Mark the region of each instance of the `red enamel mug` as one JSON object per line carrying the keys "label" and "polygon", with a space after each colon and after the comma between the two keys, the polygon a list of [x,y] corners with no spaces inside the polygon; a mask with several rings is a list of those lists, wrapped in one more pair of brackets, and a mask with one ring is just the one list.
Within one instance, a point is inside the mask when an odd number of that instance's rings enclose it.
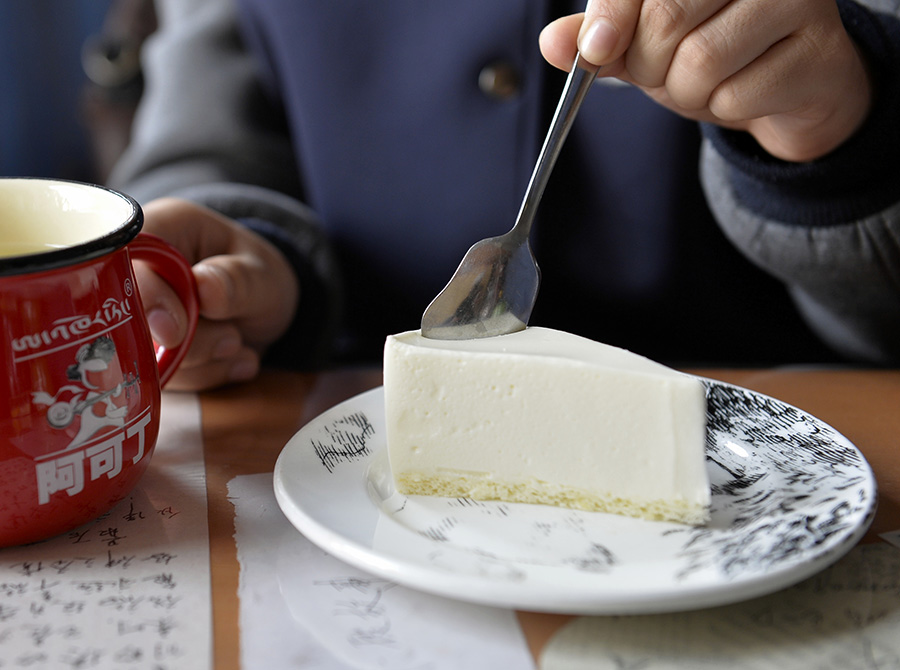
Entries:
{"label": "red enamel mug", "polygon": [[[28,543],[61,534],[105,513],[134,488],[151,458],[159,430],[161,390],[187,352],[198,318],[197,290],[189,264],[179,252],[159,238],[140,233],[144,218],[138,203],[127,195],[89,184],[36,178],[0,178],[0,311],[3,377],[0,381],[0,547]],[[169,350],[154,346],[133,275],[132,260],[144,261],[173,287],[189,314],[189,335],[180,347]]]}

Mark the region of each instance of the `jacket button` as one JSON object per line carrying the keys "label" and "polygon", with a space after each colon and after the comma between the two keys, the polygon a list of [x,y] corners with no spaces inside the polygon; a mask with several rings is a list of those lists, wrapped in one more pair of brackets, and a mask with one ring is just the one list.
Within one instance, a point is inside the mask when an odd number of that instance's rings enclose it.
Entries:
{"label": "jacket button", "polygon": [[480,72],[478,78],[479,89],[489,98],[502,101],[516,97],[520,91],[520,79],[518,71],[511,63],[504,61],[499,61],[486,65]]}

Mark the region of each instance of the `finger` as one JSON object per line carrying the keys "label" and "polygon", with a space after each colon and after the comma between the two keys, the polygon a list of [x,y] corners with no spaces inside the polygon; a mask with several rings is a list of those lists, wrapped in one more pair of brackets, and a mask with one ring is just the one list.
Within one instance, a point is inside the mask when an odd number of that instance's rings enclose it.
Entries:
{"label": "finger", "polygon": [[236,325],[230,322],[213,321],[201,318],[198,322],[191,346],[182,363],[186,367],[195,367],[215,361],[225,361],[235,356],[245,345],[242,340],[240,332]]}
{"label": "finger", "polygon": [[[729,5],[684,38],[675,51],[665,82],[668,93],[679,106],[685,109],[700,109],[706,107],[713,92],[723,82],[761,57],[772,47],[792,33],[795,25],[791,3],[770,3],[766,0],[749,0]],[[782,75],[771,71],[770,76],[777,79]]]}
{"label": "finger", "polygon": [[[563,17],[554,21],[546,26],[540,36],[539,43],[543,55],[548,62],[558,68],[567,72],[572,68],[577,52],[577,37],[584,15],[578,14]],[[620,60],[605,64],[598,73],[598,77],[615,77],[620,75],[624,68],[624,63]]]}
{"label": "finger", "polygon": [[193,264],[209,256],[228,253],[234,240],[233,230],[239,225],[216,212],[189,201],[174,198],[160,198],[143,205],[144,217],[143,231],[159,236],[174,246]]}
{"label": "finger", "polygon": [[232,254],[209,258],[194,266],[203,317],[215,320],[233,320],[237,322],[247,343],[252,345],[263,339],[270,341],[276,337],[275,332],[286,328],[293,315],[293,307],[296,303],[296,286],[275,279],[278,275],[274,266],[281,256],[274,249],[269,257],[259,254]]}
{"label": "finger", "polygon": [[641,86],[656,87],[664,85],[673,59],[677,50],[687,36],[722,9],[730,0],[645,0],[641,7],[639,18],[626,58],[626,68],[631,78]]}
{"label": "finger", "polygon": [[575,59],[577,48],[577,38],[585,14],[577,14],[562,17],[553,21],[542,30],[539,39],[539,45],[543,56],[550,64],[564,71],[570,70]]}
{"label": "finger", "polygon": [[[750,66],[727,81],[714,92],[710,99],[710,110],[722,119],[745,118],[747,128],[768,153],[784,160],[808,161],[830,152],[863,124],[868,108],[865,101],[870,100],[871,92],[864,67],[843,76],[839,75],[840,66],[833,64],[823,67],[815,54],[820,54],[821,39],[807,39],[800,35],[781,41]],[[823,84],[816,74],[828,71],[829,81]],[[830,84],[831,77],[847,84],[837,87]],[[847,101],[860,103],[847,105]]]}
{"label": "finger", "polygon": [[578,36],[578,48],[585,59],[596,65],[605,65],[611,63],[621,57],[629,47],[633,38],[641,11],[642,0],[589,0]]}
{"label": "finger", "polygon": [[188,320],[186,312],[178,296],[170,285],[141,261],[135,261],[134,270],[141,302],[153,337],[156,342],[167,348],[173,348],[179,345],[187,334]]}
{"label": "finger", "polygon": [[[252,348],[243,344],[239,330],[233,323],[212,321],[200,318],[190,347],[176,372],[167,384],[169,390],[202,390],[231,382],[244,381],[255,377],[259,370],[259,354]],[[135,274],[140,277],[139,281],[141,294],[152,336],[155,342],[167,348],[173,348],[181,344],[185,336],[187,319],[180,302],[166,282],[150,270],[135,263]]]}
{"label": "finger", "polygon": [[243,381],[251,378],[257,374],[259,369],[259,353],[243,343],[238,329],[233,323],[201,319],[199,323],[190,349],[167,387],[180,390],[208,388],[234,381]]}
{"label": "finger", "polygon": [[[716,117],[708,108],[696,110],[691,110],[683,109],[673,102],[664,87],[649,88],[647,87],[640,87],[646,95],[662,106],[685,118],[700,122],[714,123],[723,127],[730,128],[737,130],[746,130],[746,122],[728,122]],[[638,86],[636,82],[629,80],[627,76],[623,76],[622,79]]]}
{"label": "finger", "polygon": [[182,364],[166,386],[168,390],[191,391],[198,391],[218,387],[226,384],[247,381],[253,378],[258,374],[260,367],[259,353],[252,349],[243,347],[233,356],[225,360],[215,360],[196,365],[188,365]]}

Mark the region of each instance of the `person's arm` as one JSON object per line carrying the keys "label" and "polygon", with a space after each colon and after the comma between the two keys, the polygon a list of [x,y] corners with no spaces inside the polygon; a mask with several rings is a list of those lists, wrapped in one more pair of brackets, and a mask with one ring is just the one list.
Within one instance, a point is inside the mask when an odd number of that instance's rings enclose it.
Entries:
{"label": "person's arm", "polygon": [[737,0],[698,0],[688,3],[671,0],[590,0],[584,14],[563,17],[549,24],[541,34],[540,47],[547,61],[568,71],[578,50],[590,62],[601,66],[598,77],[614,77],[638,87],[655,102],[688,119],[750,133],[768,154],[790,161],[809,161],[827,154],[848,139],[866,120],[872,100],[872,89],[865,62],[844,27],[837,4],[824,0],[762,0],[750,3]]}
{"label": "person's arm", "polygon": [[900,103],[900,16],[870,11],[861,5],[845,1],[840,4],[845,25],[867,61],[875,93],[873,106],[863,127],[839,148],[818,160],[794,164],[769,157],[748,135],[705,126],[705,142],[700,172],[709,203],[725,233],[751,260],[787,284],[802,314],[825,342],[854,359],[884,364],[900,362]]}
{"label": "person's arm", "polygon": [[[193,348],[172,386],[186,388],[201,388],[251,376],[263,353],[283,366],[315,365],[326,356],[338,316],[336,275],[327,243],[313,213],[300,200],[300,186],[292,150],[277,103],[269,98],[257,79],[257,64],[244,48],[231,0],[161,0],[156,4],[161,27],[145,44],[144,61],[146,88],[136,118],[132,142],[110,177],[109,184],[137,198],[147,209],[145,230],[174,240],[178,226],[199,228],[217,242],[205,245],[196,240],[183,250],[191,258],[202,294],[226,300],[229,293],[219,285],[204,292],[204,286],[217,278],[235,295],[243,284],[283,299],[271,303],[277,314],[232,314],[222,305],[201,305],[202,322]],[[153,318],[150,325],[164,345],[177,341],[183,316],[167,298],[164,287],[146,278],[141,287],[145,305],[162,309],[175,323]],[[210,209],[241,226],[220,228],[216,217],[207,217],[202,208]],[[201,208],[173,207],[179,200],[197,204]],[[218,264],[215,273],[198,268],[213,263]],[[182,245],[189,236],[177,234]],[[258,308],[265,301],[247,303]],[[267,328],[253,328],[261,321]]]}
{"label": "person's arm", "polygon": [[605,66],[601,73],[633,83],[663,106],[706,125],[701,175],[713,212],[732,241],[757,264],[786,283],[803,315],[831,346],[858,359],[884,363],[900,361],[900,167],[900,127],[897,123],[900,34],[897,15],[876,14],[849,0],[830,2],[692,3],[679,13],[658,11],[660,2],[591,0],[584,16],[565,17],[549,25],[540,42],[546,59],[561,68],[570,64],[577,47]]}
{"label": "person's arm", "polygon": [[239,183],[259,185],[299,198],[301,191],[292,149],[277,102],[259,83],[257,62],[245,49],[233,0],[157,0],[158,30],[148,38],[141,54],[146,87],[137,112],[130,145],[110,176],[111,186],[127,186],[142,203],[186,188],[215,183]]}

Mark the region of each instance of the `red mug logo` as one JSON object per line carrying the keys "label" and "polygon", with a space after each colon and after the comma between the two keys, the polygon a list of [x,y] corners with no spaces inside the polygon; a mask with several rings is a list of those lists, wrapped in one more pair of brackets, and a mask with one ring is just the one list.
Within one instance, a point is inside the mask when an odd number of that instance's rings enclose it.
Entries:
{"label": "red mug logo", "polygon": [[33,392],[33,404],[47,407],[46,419],[51,428],[58,430],[69,428],[75,422],[80,423],[77,432],[68,445],[61,451],[36,459],[36,472],[39,504],[46,504],[53,493],[64,490],[71,496],[83,491],[86,474],[92,482],[102,476],[112,479],[121,473],[123,461],[123,447],[126,440],[135,442],[136,451],[130,462],[137,464],[144,455],[145,436],[144,429],[151,422],[150,407],[145,407],[140,414],[132,419],[128,414],[129,404],[117,404],[116,399],[122,395],[129,399],[134,385],[139,383],[139,377],[131,372],[113,388],[102,389],[90,382],[91,371],[106,370],[110,356],[115,356],[115,347],[111,338],[102,336],[78,350],[75,363],[68,368],[67,377],[76,384],[65,384],[52,395],[44,391]]}
{"label": "red mug logo", "polygon": [[[131,464],[137,464],[145,456],[145,429],[151,422],[151,407],[140,405],[140,377],[136,360],[127,370],[120,365],[114,337],[116,330],[133,319],[131,301],[108,298],[94,315],[79,315],[55,319],[48,328],[12,340],[16,365],[39,358],[72,356],[59,379],[52,379],[53,387],[39,386],[31,393],[32,403],[37,411],[43,410],[47,426],[68,441],[62,448],[35,458],[38,505],[48,504],[53,494],[62,491],[73,497],[82,492],[86,481],[94,481],[102,477],[112,479],[122,472],[126,453]],[[125,289],[126,295],[132,294],[130,279]]]}

